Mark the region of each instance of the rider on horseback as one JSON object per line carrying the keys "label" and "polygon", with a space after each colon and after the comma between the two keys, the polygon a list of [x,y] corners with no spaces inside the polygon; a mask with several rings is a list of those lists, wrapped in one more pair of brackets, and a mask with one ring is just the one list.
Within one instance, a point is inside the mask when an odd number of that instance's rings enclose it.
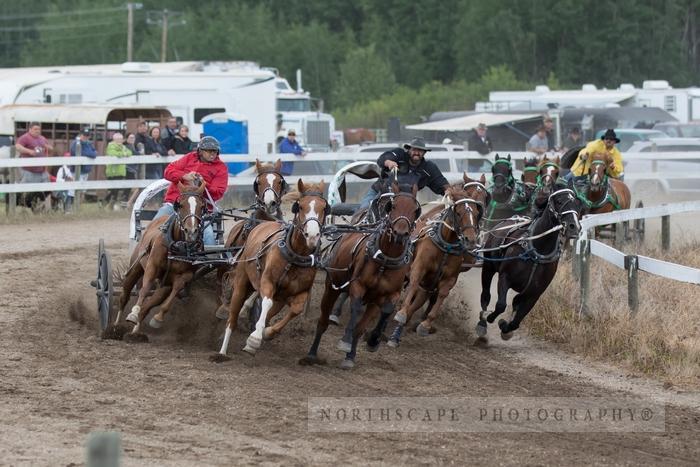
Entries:
{"label": "rider on horseback", "polygon": [[[165,169],[164,178],[171,182],[170,186],[165,196],[163,205],[158,211],[154,219],[165,216],[170,216],[175,212],[173,203],[177,200],[179,195],[178,182],[187,185],[194,185],[197,179],[202,180],[206,183],[207,203],[211,209],[214,202],[222,198],[228,188],[228,170],[225,164],[219,159],[220,145],[216,137],[206,136],[200,140],[196,150],[169,164]],[[204,229],[203,240],[205,245],[215,245],[214,233],[211,223]]]}
{"label": "rider on horseback", "polygon": [[360,209],[365,209],[383,192],[382,188],[391,170],[397,168],[399,184],[411,186],[415,184],[419,190],[427,186],[435,193],[439,195],[444,195],[446,187],[450,185],[435,163],[425,159],[425,152],[429,151],[423,138],[414,138],[410,143],[404,144],[402,148],[398,148],[385,152],[378,158],[377,163],[382,169],[382,178],[372,185],[361,202]]}
{"label": "rider on horseback", "polygon": [[576,160],[571,168],[570,176],[566,177],[569,179],[573,178],[584,177],[588,175],[590,166],[590,156],[597,153],[602,154],[608,154],[611,158],[613,162],[607,166],[606,170],[607,176],[624,181],[624,169],[621,152],[614,145],[620,141],[613,129],[608,129],[600,140],[595,140],[590,142],[580,151]]}

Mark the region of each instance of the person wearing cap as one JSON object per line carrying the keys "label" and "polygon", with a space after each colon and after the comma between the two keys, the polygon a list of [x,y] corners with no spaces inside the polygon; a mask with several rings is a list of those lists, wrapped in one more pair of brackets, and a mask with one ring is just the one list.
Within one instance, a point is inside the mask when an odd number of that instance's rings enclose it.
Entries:
{"label": "person wearing cap", "polygon": [[468,141],[468,149],[471,151],[475,151],[482,155],[486,155],[490,153],[493,149],[491,140],[487,135],[487,126],[483,123],[479,123],[471,136]]}
{"label": "person wearing cap", "polygon": [[574,177],[582,177],[587,176],[590,166],[590,156],[597,154],[607,154],[611,156],[613,162],[605,169],[608,176],[622,180],[624,179],[624,169],[621,152],[614,145],[620,141],[613,129],[607,129],[603,136],[598,140],[591,141],[580,151],[576,160],[572,166],[570,174]]}
{"label": "person wearing cap", "polygon": [[[293,154],[297,156],[303,156],[306,154],[296,140],[296,135],[295,130],[291,129],[287,133],[287,137],[282,140],[279,146],[279,153],[286,154]],[[287,161],[282,163],[281,172],[282,175],[291,175],[293,168],[293,162]]]}
{"label": "person wearing cap", "polygon": [[399,184],[416,185],[420,190],[427,186],[436,194],[444,195],[448,182],[435,163],[425,159],[425,154],[430,150],[422,138],[415,138],[409,143],[405,144],[401,147],[385,152],[378,158],[377,163],[382,170],[382,177],[370,187],[360,205],[360,209],[367,208],[373,200],[379,196],[382,191],[382,185],[392,169],[398,168],[398,180]]}
{"label": "person wearing cap", "polygon": [[528,142],[527,142],[526,146],[526,150],[534,153],[538,155],[545,154],[548,150],[548,139],[546,135],[546,129],[543,125],[538,127],[535,134],[534,133]]}
{"label": "person wearing cap", "polygon": [[[73,140],[70,146],[70,153],[73,158],[78,154],[77,146],[80,145],[80,156],[87,157],[94,159],[96,158],[97,154],[95,147],[89,139],[90,133],[90,128],[84,128],[79,132],[79,137],[75,140]],[[92,169],[92,165],[81,165],[80,168],[79,181],[86,181]]]}
{"label": "person wearing cap", "polygon": [[[168,164],[164,173],[164,178],[171,182],[165,196],[163,204],[153,219],[174,214],[173,204],[179,196],[178,182],[191,186],[197,178],[202,178],[206,184],[205,198],[208,208],[212,209],[211,203],[222,199],[228,187],[228,170],[226,164],[219,159],[220,145],[217,139],[211,136],[205,136],[200,141],[196,150],[190,152],[181,158]],[[214,231],[210,223],[203,232],[204,245],[215,245]]]}

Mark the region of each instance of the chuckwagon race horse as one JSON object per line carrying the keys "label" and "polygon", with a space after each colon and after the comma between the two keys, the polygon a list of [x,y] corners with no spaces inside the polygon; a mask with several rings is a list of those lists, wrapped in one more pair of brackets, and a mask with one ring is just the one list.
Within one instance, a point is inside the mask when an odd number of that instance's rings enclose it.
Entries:
{"label": "chuckwagon race horse", "polygon": [[[264,222],[252,229],[229,278],[233,290],[223,343],[218,354],[212,357],[213,362],[225,360],[231,336],[237,324],[238,316],[246,300],[254,293],[258,293],[262,299],[261,314],[256,323],[255,329],[247,339],[244,351],[253,354],[261,347],[263,339],[271,339],[281,331],[288,322],[302,312],[312,286],[316,272],[318,247],[320,243],[322,227],[329,212],[329,206],[324,196],[324,183],[307,185],[300,179],[297,185],[297,198],[292,207],[293,221],[285,225],[275,222]],[[270,326],[270,321],[286,304],[289,308],[288,313],[278,322]]]}

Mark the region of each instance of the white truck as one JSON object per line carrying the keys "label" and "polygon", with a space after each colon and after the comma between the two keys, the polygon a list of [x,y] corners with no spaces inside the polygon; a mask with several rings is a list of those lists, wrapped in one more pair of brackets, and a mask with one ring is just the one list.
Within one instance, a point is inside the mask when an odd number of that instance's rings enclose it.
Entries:
{"label": "white truck", "polygon": [[[277,76],[276,80],[278,123],[277,142],[286,137],[288,130],[294,130],[298,143],[308,151],[326,152],[332,149],[331,142],[334,136],[335,128],[335,121],[332,115],[323,112],[322,100],[312,98],[309,93],[301,89],[301,71],[297,69],[297,90],[293,89],[285,78],[278,76],[277,70],[271,69]],[[342,147],[342,140],[337,144]],[[315,106],[316,110],[312,110]]]}

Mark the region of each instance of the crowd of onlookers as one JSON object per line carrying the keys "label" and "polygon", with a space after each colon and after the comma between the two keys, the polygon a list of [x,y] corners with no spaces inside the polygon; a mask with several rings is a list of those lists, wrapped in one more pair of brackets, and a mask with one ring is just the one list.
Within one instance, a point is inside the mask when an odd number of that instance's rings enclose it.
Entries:
{"label": "crowd of onlookers", "polygon": [[[139,165],[126,163],[131,155],[151,155],[164,156],[189,153],[195,146],[189,136],[189,127],[180,124],[176,118],[170,117],[162,130],[159,126],[150,127],[144,120],[137,125],[137,132],[124,134],[120,132],[111,133],[109,142],[104,151],[104,155],[125,159],[125,164],[105,165],[105,177],[109,180],[139,179]],[[77,165],[66,163],[52,176],[46,166],[24,167],[20,169],[20,183],[44,183],[52,180],[61,181],[86,181],[93,170],[93,165]],[[26,133],[18,138],[15,145],[19,158],[44,157],[51,155],[55,150],[42,134],[41,123],[31,123]],[[69,157],[83,156],[93,159],[99,155],[92,138],[92,131],[85,127],[70,144],[69,151],[62,155]],[[108,207],[117,206],[125,202],[132,203],[138,190],[132,189],[109,189],[106,197],[100,201]],[[62,201],[65,212],[72,212],[75,195],[73,190],[52,192],[53,198]],[[146,164],[145,179],[162,179],[165,164]],[[41,192],[34,194],[25,194],[24,205],[31,206],[38,196],[43,200],[47,196]]]}

